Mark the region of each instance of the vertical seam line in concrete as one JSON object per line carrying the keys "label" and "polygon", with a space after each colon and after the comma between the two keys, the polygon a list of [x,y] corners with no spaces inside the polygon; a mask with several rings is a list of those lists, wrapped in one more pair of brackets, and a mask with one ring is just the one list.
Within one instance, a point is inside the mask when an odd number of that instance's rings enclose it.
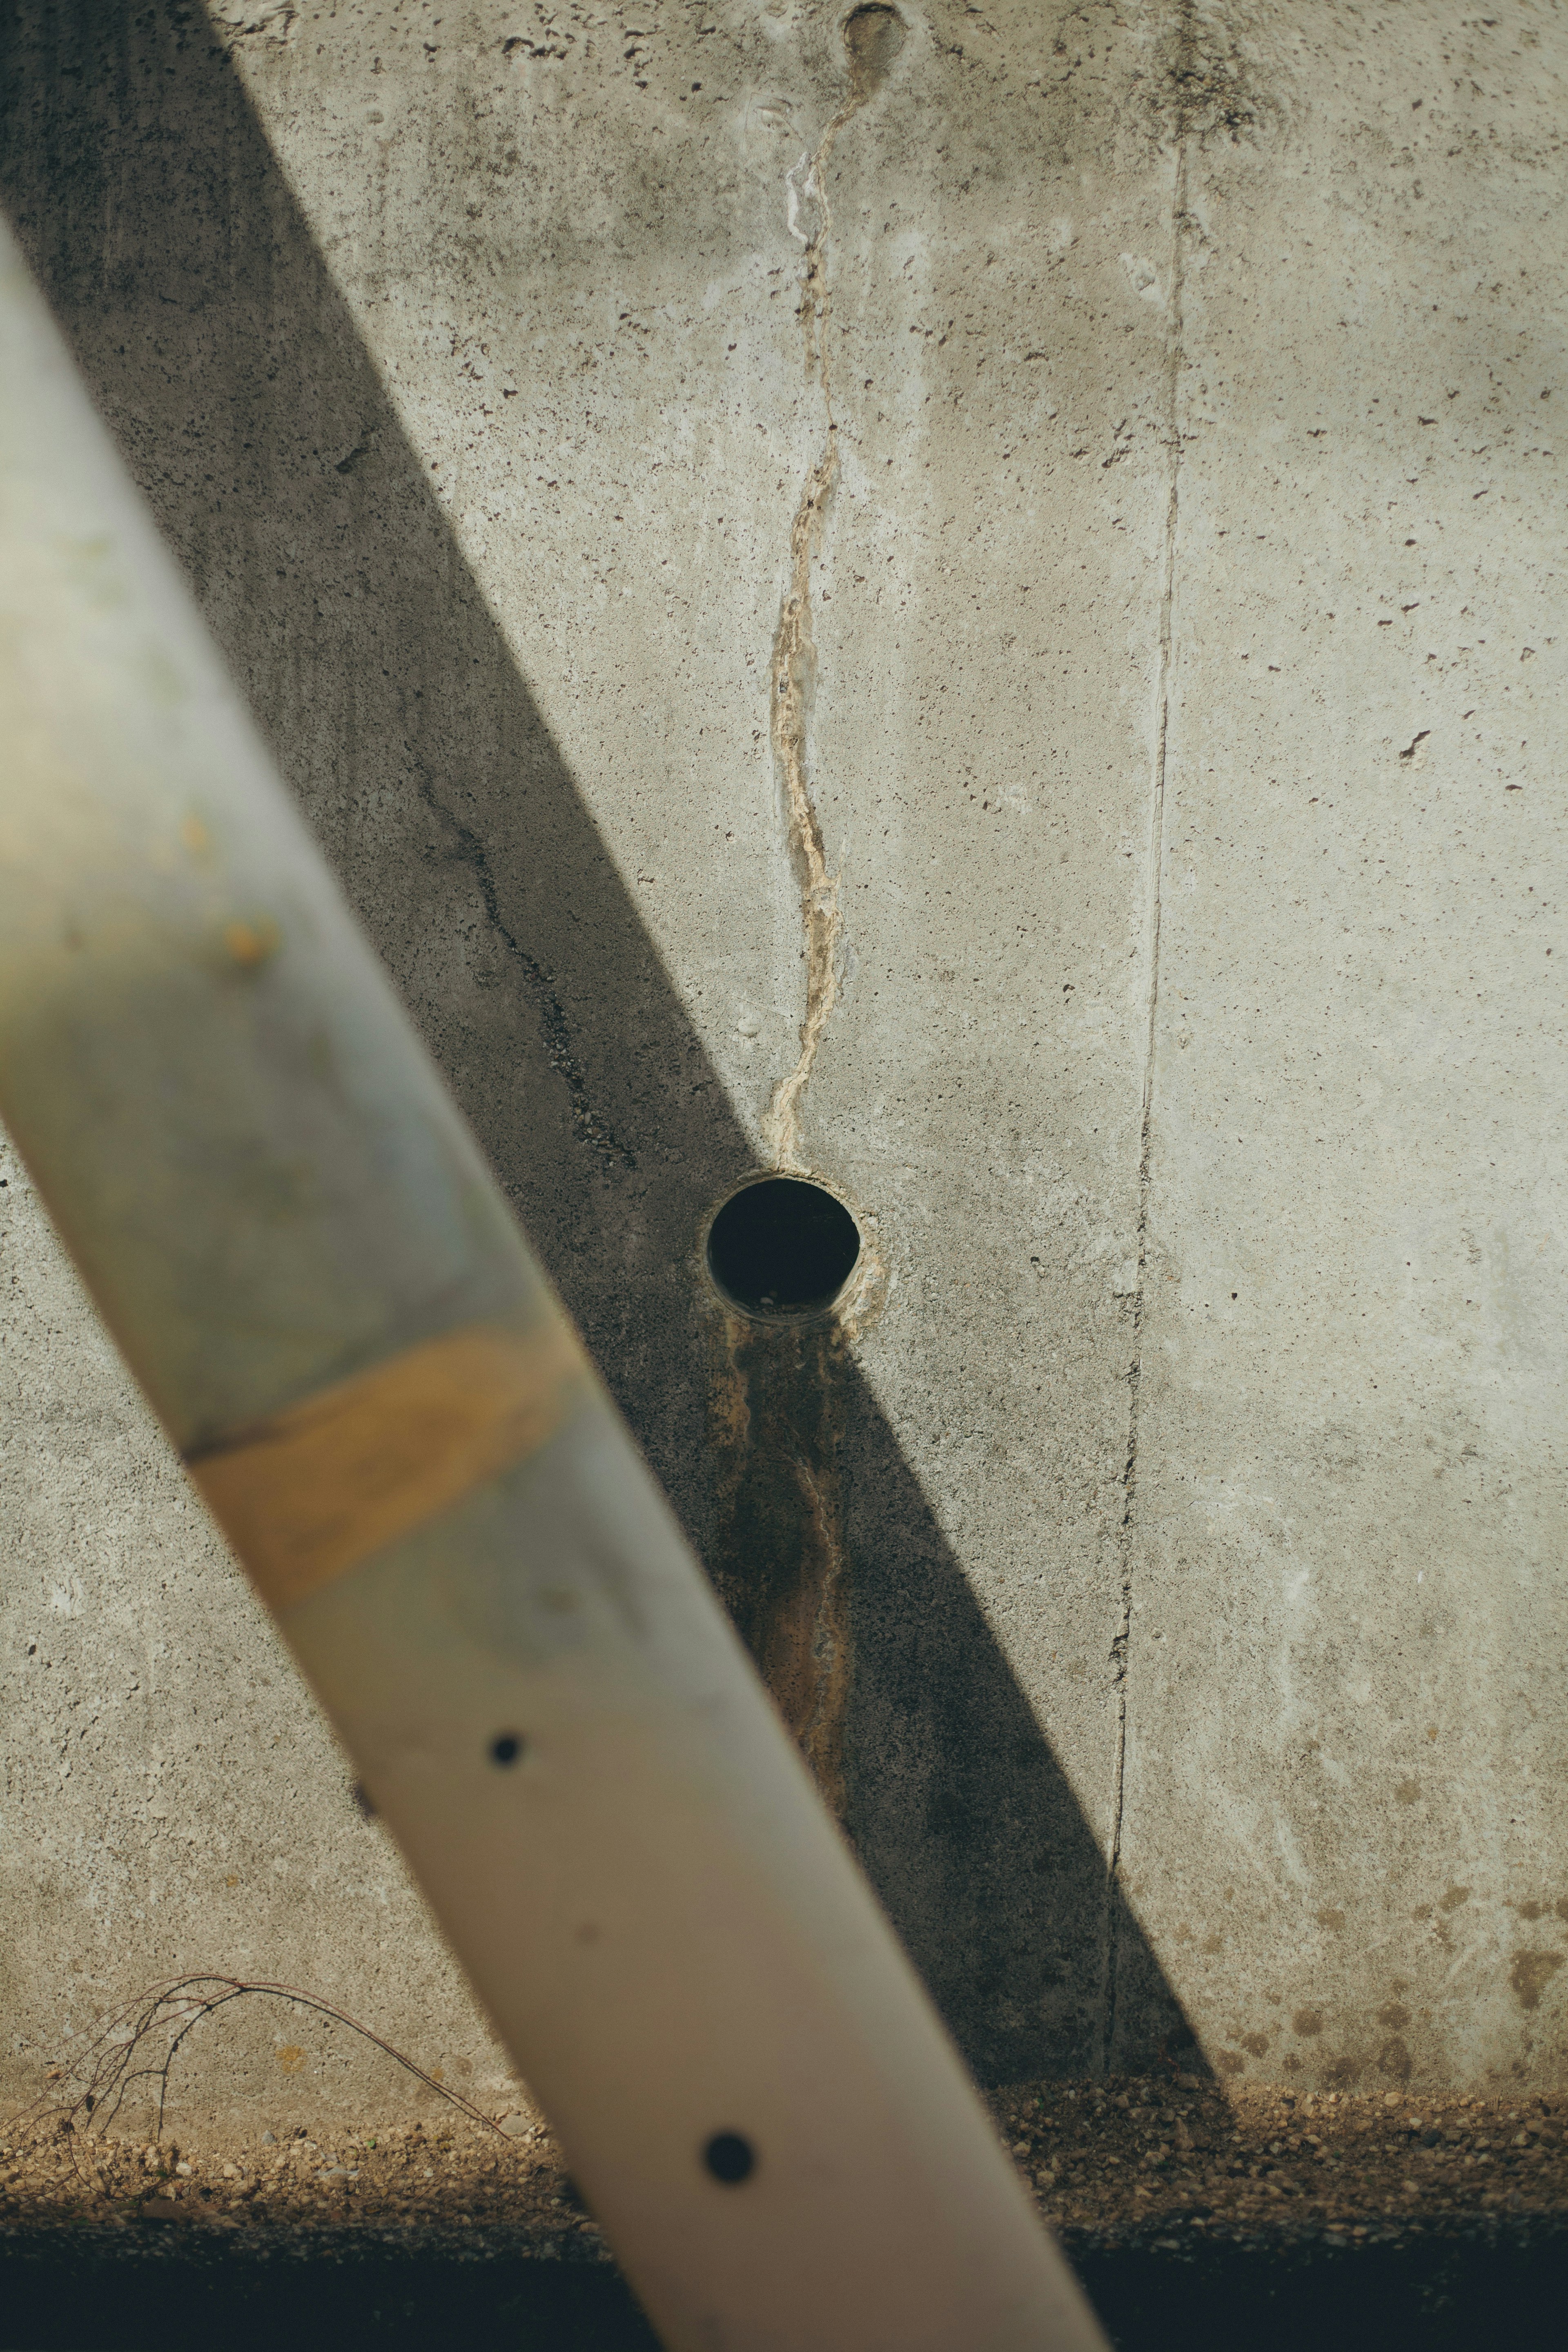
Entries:
{"label": "vertical seam line in concrete", "polygon": [[1169,323],[1166,355],[1166,417],[1170,466],[1163,544],[1156,693],[1156,730],[1152,761],[1144,949],[1148,987],[1141,1102],[1136,1286],[1133,1309],[1133,1354],[1129,1374],[1129,1413],[1121,1520],[1117,1535],[1121,1566],[1121,1609],[1112,1651],[1116,1700],[1111,1818],[1107,1858],[1102,2073],[1110,2074],[1113,2053],[1118,1986],[1119,1937],[1117,1911],[1123,1821],[1128,1678],[1132,1598],[1132,1549],[1137,1485],[1161,934],[1164,803],[1173,661],[1173,625],[1181,467],[1179,384],[1183,358],[1183,246],[1186,210],[1189,141],[1185,123],[1178,120],[1173,202]]}

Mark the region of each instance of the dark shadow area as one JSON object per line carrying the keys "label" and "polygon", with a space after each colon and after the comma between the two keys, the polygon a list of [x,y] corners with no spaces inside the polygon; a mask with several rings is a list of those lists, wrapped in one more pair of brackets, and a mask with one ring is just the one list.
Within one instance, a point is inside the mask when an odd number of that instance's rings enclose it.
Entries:
{"label": "dark shadow area", "polygon": [[[312,2242],[238,2243],[198,2224],[161,2236],[130,2223],[118,2229],[0,2231],[0,2352],[269,2352],[280,2342],[311,2352],[500,2341],[526,2352],[653,2352],[656,2341],[616,2270],[597,2261],[559,2260],[460,2240],[390,2251],[349,2231],[321,2231]],[[1520,2223],[1361,2243],[1264,2238],[1208,2243],[1193,2229],[1113,2242],[1078,2232],[1065,2247],[1118,2352],[1206,2352],[1215,2347],[1268,2347],[1268,2352],[1471,2352],[1475,2346],[1552,2340],[1568,2285],[1568,2239],[1560,2223]]]}
{"label": "dark shadow area", "polygon": [[388,2250],[342,2231],[327,2231],[316,2245],[275,2235],[266,2244],[238,2246],[201,2227],[163,2234],[131,2222],[117,2231],[0,2232],[0,2352],[174,2352],[174,2347],[262,2352],[282,2342],[303,2347],[448,2346],[468,2342],[500,2342],[521,2352],[658,2352],[658,2341],[617,2270],[597,2260],[554,2260],[464,2242],[456,2232],[442,2245]]}
{"label": "dark shadow area", "polygon": [[[696,1254],[703,1215],[755,1166],[748,1143],[453,536],[223,48],[195,5],[131,6],[122,0],[0,6],[5,71],[0,118],[0,194],[104,414],[282,768],[699,1550],[713,1561],[717,1480],[708,1429],[711,1353]],[[868,1388],[848,1369],[843,1460],[855,1672],[845,1747],[848,1824],[866,1865],[975,2070],[988,2082],[1101,2065],[1108,1937],[1119,1953],[1118,2064],[1194,2060],[1180,2011],[1130,1913],[1108,1921],[1105,1861]]]}

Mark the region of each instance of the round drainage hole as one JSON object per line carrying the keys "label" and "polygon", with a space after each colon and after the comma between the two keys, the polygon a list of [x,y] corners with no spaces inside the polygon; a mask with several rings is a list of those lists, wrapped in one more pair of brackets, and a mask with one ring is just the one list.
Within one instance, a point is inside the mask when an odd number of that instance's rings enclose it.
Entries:
{"label": "round drainage hole", "polygon": [[708,1265],[717,1286],[737,1306],[748,1312],[775,1316],[803,1315],[826,1307],[837,1297],[858,1258],[861,1240],[853,1217],[830,1192],[805,1180],[778,1177],[746,1185],[720,1210],[711,1225],[708,1244]]}

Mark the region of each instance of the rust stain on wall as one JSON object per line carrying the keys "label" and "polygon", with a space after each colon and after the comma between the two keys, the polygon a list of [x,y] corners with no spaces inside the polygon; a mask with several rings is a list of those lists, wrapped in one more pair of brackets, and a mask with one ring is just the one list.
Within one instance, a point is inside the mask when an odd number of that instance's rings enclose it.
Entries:
{"label": "rust stain on wall", "polygon": [[847,1353],[844,1330],[837,1319],[783,1325],[757,1323],[721,1308],[715,1311],[714,1364],[710,1387],[710,1423],[718,1479],[715,1583],[828,1805],[843,1817],[843,1739],[852,1659],[843,1538],[841,1462]]}

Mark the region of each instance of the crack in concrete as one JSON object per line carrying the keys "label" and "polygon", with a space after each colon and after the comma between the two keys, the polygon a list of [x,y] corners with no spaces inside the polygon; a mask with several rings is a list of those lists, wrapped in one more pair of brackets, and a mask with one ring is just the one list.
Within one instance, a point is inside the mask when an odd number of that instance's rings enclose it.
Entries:
{"label": "crack in concrete", "polygon": [[1152,777],[1145,946],[1148,993],[1141,1106],[1136,1288],[1133,1298],[1133,1356],[1129,1373],[1129,1414],[1121,1518],[1118,1530],[1121,1583],[1119,1626],[1111,1647],[1116,1707],[1110,1831],[1107,1856],[1103,1979],[1101,2072],[1109,2074],[1113,2064],[1120,1948],[1118,1913],[1124,1800],[1128,1676],[1132,1607],[1133,1537],[1137,1486],[1159,976],[1164,804],[1173,655],[1173,620],[1179,510],[1181,453],[1179,391],[1183,355],[1183,259],[1187,221],[1189,126],[1184,106],[1176,116],[1169,325],[1166,355],[1167,431],[1171,459],[1163,546],[1157,676],[1156,730]]}
{"label": "crack in concrete", "polygon": [[454,845],[447,854],[447,862],[465,866],[475,877],[489,926],[517,964],[534,1003],[547,1057],[566,1086],[574,1133],[606,1167],[636,1168],[636,1155],[623,1144],[590,1102],[586,1075],[572,1046],[570,1026],[551,974],[523,946],[503,920],[487,850],[479,835],[442,803],[426,779],[419,780],[419,799],[451,835]]}
{"label": "crack in concrete", "polygon": [[[805,246],[800,306],[807,373],[816,375],[826,410],[826,440],[806,478],[791,527],[789,581],[772,651],[770,735],[784,795],[790,853],[800,881],[807,994],[796,1063],[776,1087],[762,1126],[765,1148],[777,1168],[802,1170],[799,1133],[801,1102],[839,994],[838,951],[843,930],[838,876],[829,874],[810,773],[807,718],[815,656],[812,636],[811,564],[837,473],[837,436],[826,334],[830,306],[826,268],[832,222],[824,177],[834,146],[847,124],[879,89],[904,40],[903,22],[889,6],[871,5],[856,9],[846,22],[843,36],[850,64],[850,91],[828,121],[816,148],[786,174],[789,232]],[[804,209],[814,208],[816,221],[809,235],[799,225]]]}
{"label": "crack in concrete", "polygon": [[791,581],[773,648],[773,745],[784,791],[791,855],[799,877],[806,970],[806,1000],[795,1065],[776,1087],[763,1123],[764,1143],[775,1167],[800,1169],[799,1135],[800,1103],[837,998],[837,952],[843,928],[837,875],[829,875],[808,772],[806,706],[813,657],[809,583],[812,541],[837,468],[832,442],[811,471],[791,531]]}

